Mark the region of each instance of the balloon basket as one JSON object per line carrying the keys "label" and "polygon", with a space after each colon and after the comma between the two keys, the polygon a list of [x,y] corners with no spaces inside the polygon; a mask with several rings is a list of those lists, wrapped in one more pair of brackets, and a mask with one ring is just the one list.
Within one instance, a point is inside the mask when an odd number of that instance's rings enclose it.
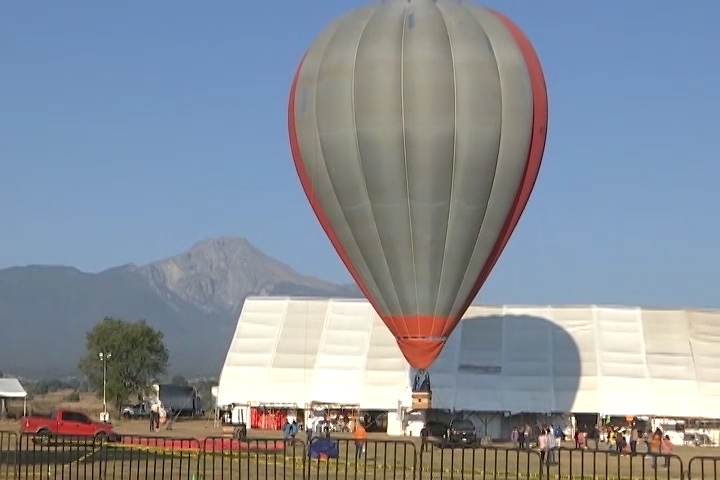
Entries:
{"label": "balloon basket", "polygon": [[429,392],[412,392],[412,410],[427,410],[432,408],[432,394]]}

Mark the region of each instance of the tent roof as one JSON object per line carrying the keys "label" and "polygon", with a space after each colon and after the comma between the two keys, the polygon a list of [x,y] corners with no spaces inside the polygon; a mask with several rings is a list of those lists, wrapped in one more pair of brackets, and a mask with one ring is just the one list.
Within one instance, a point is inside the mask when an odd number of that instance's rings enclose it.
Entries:
{"label": "tent roof", "polygon": [[27,393],[18,380],[14,378],[0,378],[0,397],[9,398],[26,398]]}
{"label": "tent roof", "polygon": [[[720,311],[672,310],[589,306],[489,307],[471,306],[451,336],[438,359],[430,369],[434,408],[452,410],[508,412],[564,412],[707,418],[720,418]],[[274,298],[268,297],[246,299],[221,375],[218,396],[218,404],[288,402],[305,405],[316,399],[330,403],[359,404],[366,409],[393,409],[411,403],[410,388],[413,375],[396,342],[368,302],[359,300]]]}

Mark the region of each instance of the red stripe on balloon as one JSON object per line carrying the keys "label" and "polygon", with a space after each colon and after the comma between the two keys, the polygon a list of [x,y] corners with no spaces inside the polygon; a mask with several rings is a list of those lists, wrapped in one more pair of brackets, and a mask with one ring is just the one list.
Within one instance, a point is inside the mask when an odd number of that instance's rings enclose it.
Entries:
{"label": "red stripe on balloon", "polygon": [[[295,167],[303,189],[318,220],[338,255],[365,297],[371,304],[377,313],[382,316],[381,311],[369,292],[361,277],[352,263],[347,253],[339,240],[320,203],[314,193],[314,189],[303,160],[299,145],[297,133],[295,113],[296,96],[299,78],[305,59],[305,55],[297,69],[291,86],[288,109],[288,122],[289,140]],[[397,332],[396,324],[393,334]]]}
{"label": "red stripe on balloon", "polygon": [[403,354],[413,368],[420,370],[427,370],[440,354],[448,338],[442,332],[442,328],[447,325],[457,325],[457,319],[424,315],[411,315],[399,317],[390,317],[385,321],[403,322],[407,327],[407,335],[396,334],[396,339]]}
{"label": "red stripe on balloon", "polygon": [[[534,49],[530,42],[516,24],[498,12],[489,10],[511,33],[524,57],[530,78],[533,98],[533,118],[532,135],[525,170],[522,181],[510,213],[498,239],[466,302],[460,311],[464,313],[469,307],[500,257],[512,234],[529,200],[538,176],[546,143],[548,119],[548,101],[546,84],[540,62]],[[455,325],[447,325],[444,332],[447,336]]]}

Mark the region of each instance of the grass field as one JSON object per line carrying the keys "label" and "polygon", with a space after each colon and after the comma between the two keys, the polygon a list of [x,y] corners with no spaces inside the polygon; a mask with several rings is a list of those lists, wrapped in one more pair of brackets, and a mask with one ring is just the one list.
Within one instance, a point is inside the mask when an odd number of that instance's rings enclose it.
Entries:
{"label": "grass field", "polygon": [[[303,442],[279,452],[264,451],[265,446],[280,439],[279,432],[251,431],[251,439],[245,447],[256,451],[239,451],[227,442],[224,448],[209,447],[215,437],[223,437],[222,429],[214,426],[213,420],[186,420],[175,423],[172,429],[151,433],[147,421],[113,421],[118,433],[127,439],[144,445],[97,445],[90,442],[70,445],[62,443],[36,447],[27,437],[17,437],[18,421],[0,422],[0,430],[8,432],[0,436],[0,478],[104,478],[108,479],[141,478],[240,478],[254,479],[297,478],[333,479],[358,478],[435,479],[450,478],[535,479],[541,476],[560,480],[605,479],[683,479],[689,468],[691,479],[718,479],[720,475],[715,457],[720,455],[719,448],[698,448],[678,446],[666,469],[661,458],[659,468],[653,468],[651,459],[639,455],[634,457],[565,449],[559,452],[557,465],[541,468],[538,452],[513,450],[503,443],[486,448],[464,449],[445,449],[435,448],[423,453],[417,438],[370,434],[367,449],[356,461],[354,443],[349,435],[333,435],[339,443],[340,456],[338,460],[308,460]],[[92,397],[77,402],[65,403],[51,396],[35,400],[34,411],[46,411],[57,406],[99,413],[98,402]],[[174,440],[173,452],[162,446]],[[179,450],[176,439],[186,439]],[[703,461],[690,459],[698,456],[708,457]],[[153,446],[148,446],[147,437],[153,437]]]}
{"label": "grass field", "polygon": [[[102,409],[102,401],[91,393],[79,393],[80,400],[76,402],[66,401],[65,399],[74,391],[70,390],[64,390],[36,396],[27,402],[28,414],[37,413],[48,413],[55,408],[64,408],[78,410],[91,414],[97,419]],[[8,410],[13,415],[17,417],[21,416],[23,411],[23,402],[20,400],[9,400]]]}

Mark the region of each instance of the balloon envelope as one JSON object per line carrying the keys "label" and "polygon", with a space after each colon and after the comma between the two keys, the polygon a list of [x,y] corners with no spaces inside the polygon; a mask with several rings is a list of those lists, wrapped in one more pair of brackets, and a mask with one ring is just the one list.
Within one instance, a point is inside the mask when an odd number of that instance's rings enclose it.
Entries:
{"label": "balloon envelope", "polygon": [[293,81],[289,104],[289,133],[292,152],[300,181],[319,221],[356,282],[395,337],[410,366],[422,370],[430,366],[493,268],[519,219],[537,178],[545,143],[548,111],[546,88],[540,64],[530,43],[514,23],[497,12],[448,0],[391,0],[349,13],[329,26],[306,52]]}

